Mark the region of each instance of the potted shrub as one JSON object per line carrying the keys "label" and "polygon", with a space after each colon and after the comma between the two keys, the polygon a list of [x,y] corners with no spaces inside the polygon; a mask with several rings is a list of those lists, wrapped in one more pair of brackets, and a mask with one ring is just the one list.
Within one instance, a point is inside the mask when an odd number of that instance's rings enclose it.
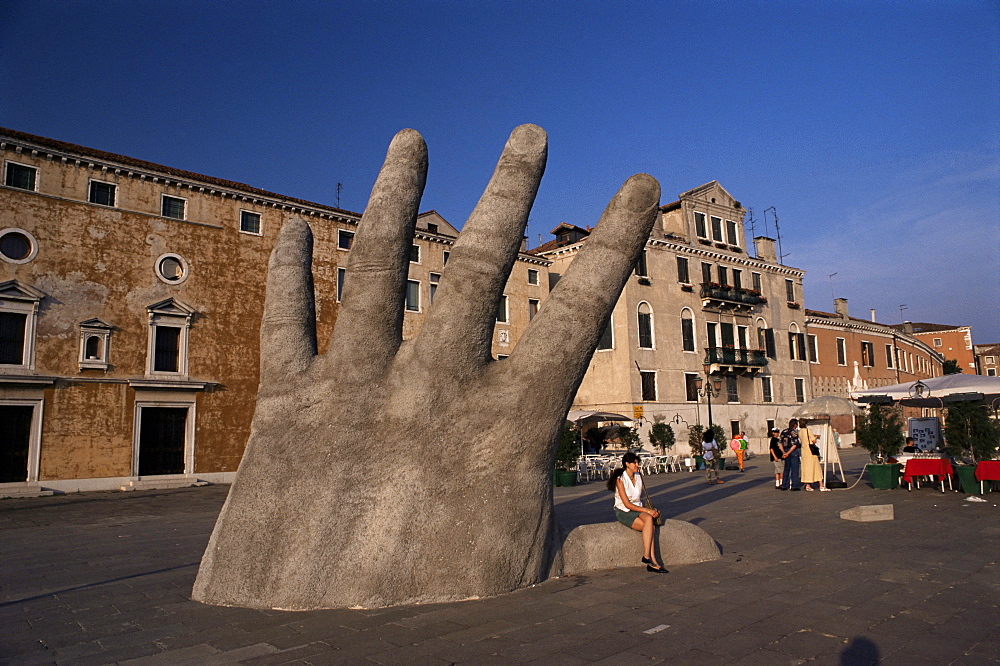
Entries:
{"label": "potted shrub", "polygon": [[648,435],[651,446],[658,449],[665,454],[667,450],[672,448],[675,442],[675,435],[671,427],[666,422],[654,422],[651,427]]}
{"label": "potted shrub", "polygon": [[564,427],[560,437],[555,459],[555,468],[553,474],[554,485],[567,486],[576,485],[577,473],[576,467],[580,454],[580,445],[577,426],[568,422]]}
{"label": "potted shrub", "polygon": [[872,404],[867,413],[859,417],[856,429],[857,443],[870,453],[872,461],[868,466],[868,471],[873,487],[879,489],[892,489],[898,487],[901,465],[897,463],[886,463],[889,459],[899,454],[904,444],[903,426],[900,412],[892,407],[880,404]]}
{"label": "potted shrub", "polygon": [[638,429],[634,427],[624,426],[619,426],[617,432],[619,441],[622,447],[630,451],[641,449],[641,444],[638,433]]}
{"label": "potted shrub", "polygon": [[980,484],[975,478],[975,466],[979,461],[992,459],[997,453],[997,443],[1000,439],[1000,426],[990,418],[985,401],[965,401],[951,403],[948,407],[945,420],[945,436],[948,451],[959,463],[969,460],[971,464],[956,464],[955,470],[963,491],[968,494],[978,494],[981,488]]}
{"label": "potted shrub", "polygon": [[[689,427],[689,437],[688,442],[695,460],[695,469],[704,469],[705,467],[703,455],[702,438],[704,427],[700,425],[693,425]],[[723,462],[721,453],[726,447],[724,446],[725,436],[721,426],[717,424],[713,424],[712,429],[715,436],[716,443],[719,444],[719,454],[720,466]]]}

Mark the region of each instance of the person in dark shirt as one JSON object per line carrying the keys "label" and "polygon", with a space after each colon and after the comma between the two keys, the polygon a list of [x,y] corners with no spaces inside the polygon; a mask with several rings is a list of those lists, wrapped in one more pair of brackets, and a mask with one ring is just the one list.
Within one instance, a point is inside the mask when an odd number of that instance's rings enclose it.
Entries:
{"label": "person in dark shirt", "polygon": [[919,447],[915,443],[913,437],[907,437],[905,441],[905,445],[903,449],[903,453],[919,453],[920,451]]}
{"label": "person in dark shirt", "polygon": [[781,443],[784,453],[785,465],[780,488],[795,491],[801,491],[800,472],[801,457],[798,420],[793,418],[789,422],[788,428],[781,432]]}
{"label": "person in dark shirt", "polygon": [[780,431],[776,428],[771,428],[770,435],[769,450],[775,473],[775,487],[780,490],[783,473],[784,464],[783,453],[779,437]]}

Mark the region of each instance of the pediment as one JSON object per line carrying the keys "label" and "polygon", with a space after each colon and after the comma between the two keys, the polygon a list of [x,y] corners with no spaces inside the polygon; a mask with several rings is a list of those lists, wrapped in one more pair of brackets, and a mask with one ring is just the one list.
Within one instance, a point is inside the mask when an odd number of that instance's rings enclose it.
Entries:
{"label": "pediment", "polygon": [[166,315],[189,317],[196,312],[193,308],[171,297],[162,301],[147,306],[147,310],[151,313]]}
{"label": "pediment", "polygon": [[[438,234],[443,236],[458,237],[459,231],[439,214],[436,210],[431,210],[418,215],[416,222],[416,228],[420,230]],[[431,224],[436,226],[436,231],[432,230]]]}
{"label": "pediment", "polygon": [[739,207],[739,201],[737,200],[721,186],[718,181],[713,181],[710,182],[681,194],[680,199],[692,199],[712,203],[728,207]]}
{"label": "pediment", "polygon": [[80,322],[80,327],[94,329],[106,329],[110,330],[115,328],[114,326],[98,318],[93,318]]}
{"label": "pediment", "polygon": [[11,300],[34,302],[38,302],[45,297],[44,293],[32,287],[23,284],[13,279],[0,283],[0,298]]}

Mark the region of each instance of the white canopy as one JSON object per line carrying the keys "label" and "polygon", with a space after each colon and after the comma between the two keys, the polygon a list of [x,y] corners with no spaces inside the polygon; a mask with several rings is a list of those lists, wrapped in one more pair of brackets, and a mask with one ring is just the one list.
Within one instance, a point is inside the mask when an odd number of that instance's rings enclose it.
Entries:
{"label": "white canopy", "polygon": [[917,396],[916,381],[858,391],[851,395],[857,402],[877,402],[880,398],[915,407],[942,408],[949,402],[978,394],[982,394],[986,401],[991,403],[1000,400],[1000,377],[994,377],[956,373],[933,378],[918,380],[925,387],[921,396]]}

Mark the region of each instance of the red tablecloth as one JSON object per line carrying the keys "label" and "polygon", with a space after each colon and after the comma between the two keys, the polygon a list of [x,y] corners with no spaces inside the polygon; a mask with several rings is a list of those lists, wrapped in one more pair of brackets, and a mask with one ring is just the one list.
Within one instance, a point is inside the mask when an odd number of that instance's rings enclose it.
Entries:
{"label": "red tablecloth", "polygon": [[907,461],[903,473],[903,481],[906,483],[912,483],[912,477],[919,476],[940,476],[944,475],[951,476],[955,474],[950,463],[947,459],[939,458],[915,458]]}
{"label": "red tablecloth", "polygon": [[980,461],[977,465],[975,472],[975,477],[977,481],[996,480],[1000,481],[1000,461]]}

